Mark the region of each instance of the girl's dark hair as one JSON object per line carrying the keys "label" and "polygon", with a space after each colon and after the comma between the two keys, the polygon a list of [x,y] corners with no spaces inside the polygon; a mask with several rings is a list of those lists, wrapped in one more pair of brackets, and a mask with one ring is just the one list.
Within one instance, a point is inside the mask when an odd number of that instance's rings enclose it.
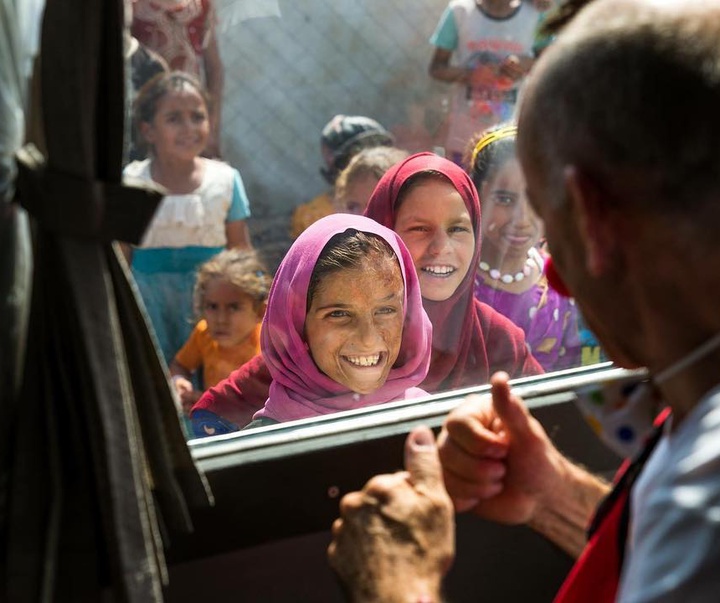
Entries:
{"label": "girl's dark hair", "polygon": [[309,311],[316,292],[323,279],[328,275],[341,270],[358,269],[368,257],[374,260],[389,259],[398,263],[398,259],[389,244],[377,235],[363,232],[352,229],[348,229],[342,233],[335,234],[327,243],[320,254],[311,275],[307,294],[306,311]]}
{"label": "girl's dark hair", "polygon": [[436,170],[428,169],[416,173],[409,177],[403,184],[398,193],[394,206],[394,210],[396,213],[407,196],[411,191],[423,183],[429,180],[439,180],[451,183],[451,181],[442,173]]}
{"label": "girl's dark hair", "polygon": [[465,156],[465,162],[466,168],[476,188],[480,192],[482,184],[488,180],[509,160],[516,158],[516,137],[514,133],[501,136],[485,145],[475,154],[475,149],[482,140],[502,131],[509,130],[511,124],[503,123],[476,134],[469,142]]}
{"label": "girl's dark hair", "polygon": [[159,102],[168,92],[181,90],[186,86],[190,86],[196,89],[204,101],[209,112],[211,105],[211,100],[207,92],[200,82],[191,74],[179,71],[157,73],[140,88],[133,104],[133,125],[136,135],[136,140],[140,141],[142,145],[146,146],[140,129],[142,123],[151,123],[155,116]]}

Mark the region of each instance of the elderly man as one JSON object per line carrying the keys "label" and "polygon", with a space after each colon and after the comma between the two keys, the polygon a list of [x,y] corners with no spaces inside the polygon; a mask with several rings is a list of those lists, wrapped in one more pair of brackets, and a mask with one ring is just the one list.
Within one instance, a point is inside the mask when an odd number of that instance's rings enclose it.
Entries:
{"label": "elderly man", "polygon": [[[636,470],[619,480],[611,495],[605,484],[564,458],[509,388],[505,374],[493,377],[492,399],[471,399],[450,414],[436,445],[429,430],[415,430],[407,440],[407,473],[373,478],[362,492],[350,494],[341,502],[341,518],[334,524],[330,560],[354,601],[438,601],[440,581],[452,557],[452,506],[442,488],[441,472],[456,509],[510,524],[527,524],[579,558],[556,601],[717,601],[720,596],[720,366],[720,246],[717,235],[720,207],[720,2],[704,0],[594,0],[584,8],[537,64],[521,107],[518,145],[531,203],[544,221],[555,265],[608,354],[621,366],[648,366],[656,390],[673,412],[635,464]],[[620,520],[629,510],[629,527]],[[594,517],[588,543],[585,532]]]}

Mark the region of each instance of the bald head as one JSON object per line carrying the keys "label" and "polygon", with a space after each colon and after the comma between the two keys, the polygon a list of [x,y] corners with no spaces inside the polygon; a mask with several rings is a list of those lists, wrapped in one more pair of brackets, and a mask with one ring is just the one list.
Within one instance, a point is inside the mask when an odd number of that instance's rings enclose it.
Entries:
{"label": "bald head", "polygon": [[571,22],[537,64],[523,101],[518,140],[521,156],[543,172],[550,191],[560,192],[562,168],[567,165],[575,165],[606,188],[610,199],[655,211],[686,212],[720,201],[720,2],[713,0],[594,0]]}

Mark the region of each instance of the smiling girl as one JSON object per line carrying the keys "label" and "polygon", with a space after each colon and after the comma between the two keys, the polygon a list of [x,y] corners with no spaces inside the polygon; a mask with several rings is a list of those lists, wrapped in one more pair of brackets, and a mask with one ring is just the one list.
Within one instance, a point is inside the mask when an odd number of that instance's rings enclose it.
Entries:
{"label": "smiling girl", "polygon": [[528,203],[525,179],[515,153],[516,125],[505,124],[485,131],[477,138],[470,160],[470,175],[479,192],[483,212],[482,231],[482,252],[478,267],[475,289],[476,297],[496,309],[523,329],[527,341],[535,357],[547,371],[580,366],[582,345],[578,331],[578,312],[572,300],[562,297],[549,286],[543,274],[544,259],[536,247],[542,235],[542,223]]}
{"label": "smiling girl", "polygon": [[528,351],[522,331],[503,316],[475,298],[473,292],[475,269],[479,259],[481,234],[480,206],[475,188],[466,173],[454,163],[431,153],[418,153],[392,167],[381,179],[368,204],[365,215],[396,231],[408,247],[419,276],[424,306],[433,325],[431,367],[422,387],[432,392],[487,383],[491,374],[497,370],[504,370],[514,377],[542,373],[541,367]]}
{"label": "smiling girl", "polygon": [[261,339],[262,353],[272,378],[268,400],[248,427],[253,427],[379,404],[391,401],[422,396],[426,392],[417,388],[427,373],[430,352],[431,326],[422,306],[420,291],[410,255],[395,233],[364,217],[337,214],[321,219],[306,230],[293,244],[278,269],[270,293]]}
{"label": "smiling girl", "polygon": [[165,359],[169,362],[191,333],[192,293],[197,266],[224,249],[236,247],[247,249],[251,247],[245,219],[250,215],[248,200],[239,173],[227,164],[200,157],[209,137],[208,99],[203,89],[193,77],[180,71],[157,75],[142,87],[134,104],[134,117],[140,138],[150,149],[149,159],[130,163],[125,169],[125,176],[154,182],[165,188],[167,192],[140,244],[131,251],[131,267]]}

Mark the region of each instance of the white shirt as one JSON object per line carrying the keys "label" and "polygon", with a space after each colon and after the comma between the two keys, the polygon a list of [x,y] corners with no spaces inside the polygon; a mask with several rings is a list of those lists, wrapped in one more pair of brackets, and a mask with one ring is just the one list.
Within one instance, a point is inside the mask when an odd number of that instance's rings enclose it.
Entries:
{"label": "white shirt", "polygon": [[630,529],[618,598],[621,603],[662,602],[704,603],[720,601],[720,388],[716,388],[704,397],[673,433],[667,429],[642,472],[631,494],[631,512]]}

